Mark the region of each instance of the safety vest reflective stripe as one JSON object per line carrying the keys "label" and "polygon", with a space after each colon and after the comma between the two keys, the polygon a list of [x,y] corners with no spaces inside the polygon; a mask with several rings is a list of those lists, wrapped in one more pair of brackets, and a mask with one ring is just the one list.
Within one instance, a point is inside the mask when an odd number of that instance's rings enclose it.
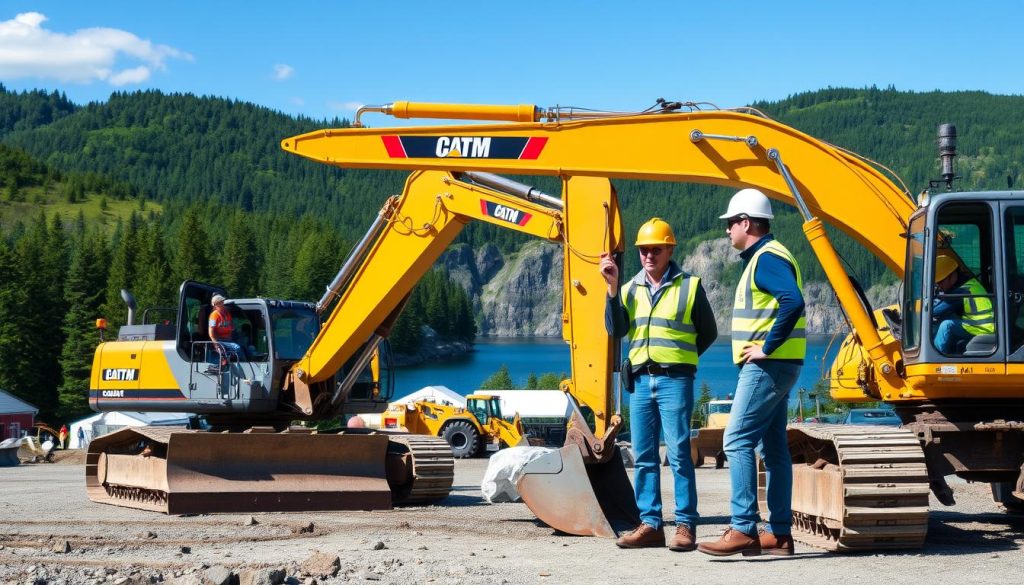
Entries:
{"label": "safety vest reflective stripe", "polygon": [[699,278],[680,276],[665,288],[655,306],[651,305],[650,287],[641,287],[632,282],[622,286],[621,293],[630,320],[629,343],[629,360],[637,365],[649,362],[665,365],[680,364],[697,364],[696,329],[692,320],[692,310]]}
{"label": "safety vest reflective stripe", "polygon": [[995,332],[995,325],[993,304],[991,299],[987,297],[987,292],[984,287],[977,279],[972,278],[963,285],[973,296],[964,299],[964,311],[962,317],[963,326],[965,331],[973,335],[989,334]]}
{"label": "safety vest reflective stripe", "polygon": [[[735,296],[732,324],[732,347],[734,363],[743,363],[742,352],[745,347],[752,344],[763,344],[775,324],[779,308],[778,300],[757,287],[754,276],[759,259],[766,253],[775,254],[788,262],[793,266],[798,286],[802,293],[802,278],[798,263],[791,253],[779,242],[772,240],[758,250],[747,265],[741,277]],[[767,358],[772,359],[803,359],[806,353],[806,329],[805,316],[801,315],[789,336]]]}

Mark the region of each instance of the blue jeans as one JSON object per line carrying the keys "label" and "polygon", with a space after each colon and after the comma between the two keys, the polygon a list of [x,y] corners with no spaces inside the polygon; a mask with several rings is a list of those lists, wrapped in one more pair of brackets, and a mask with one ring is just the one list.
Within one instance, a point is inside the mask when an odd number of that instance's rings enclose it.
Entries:
{"label": "blue jeans", "polygon": [[635,457],[634,480],[635,496],[642,522],[660,530],[662,526],[662,513],[659,446],[662,433],[667,447],[667,452],[674,479],[675,511],[676,522],[694,528],[698,520],[696,482],[690,447],[690,423],[694,404],[693,393],[693,375],[640,375],[636,380],[635,391],[630,398],[630,422],[632,443]]}
{"label": "blue jeans", "polygon": [[957,350],[958,342],[962,341],[966,342],[975,337],[965,330],[960,319],[948,319],[942,321],[938,326],[935,335],[934,343],[937,349],[944,354],[949,355],[962,352]]}
{"label": "blue jeans", "polygon": [[758,521],[756,449],[764,462],[767,472],[767,502],[770,513],[769,528],[774,534],[787,535],[791,533],[792,466],[788,446],[786,430],[789,392],[796,382],[802,366],[773,360],[760,360],[746,364],[741,368],[729,421],[724,436],[724,451],[728,459],[732,492],[731,500],[732,528],[749,535],[755,535]]}

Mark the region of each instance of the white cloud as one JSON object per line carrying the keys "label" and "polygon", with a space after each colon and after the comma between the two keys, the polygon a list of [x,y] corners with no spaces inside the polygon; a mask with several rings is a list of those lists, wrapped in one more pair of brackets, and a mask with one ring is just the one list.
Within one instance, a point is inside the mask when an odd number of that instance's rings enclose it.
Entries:
{"label": "white cloud", "polygon": [[327,105],[331,110],[340,111],[355,111],[364,106],[364,103],[352,101],[340,102],[329,101]]}
{"label": "white cloud", "polygon": [[286,64],[275,64],[274,67],[274,79],[281,81],[285,80],[291,77],[294,73],[294,68]]}
{"label": "white cloud", "polygon": [[[191,55],[169,46],[152,43],[123,30],[108,28],[86,28],[67,34],[47,30],[41,26],[48,18],[39,12],[17,14],[12,20],[0,21],[0,78],[10,79],[23,78],[55,79],[62,82],[75,83],[90,83],[96,81],[104,81],[116,86],[139,83],[148,79],[153,71],[166,69],[166,61],[170,59],[194,60]],[[140,61],[144,64],[131,67],[119,65],[120,60]]]}
{"label": "white cloud", "polygon": [[291,103],[297,106],[303,106],[305,105],[305,101],[303,98],[299,97],[295,96],[297,97],[292,97],[290,100]]}

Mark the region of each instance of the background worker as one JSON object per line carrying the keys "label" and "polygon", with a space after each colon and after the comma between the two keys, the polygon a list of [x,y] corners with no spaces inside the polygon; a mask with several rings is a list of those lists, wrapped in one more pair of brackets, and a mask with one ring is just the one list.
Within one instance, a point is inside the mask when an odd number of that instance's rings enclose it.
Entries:
{"label": "background worker", "polygon": [[220,364],[222,368],[227,365],[229,355],[233,354],[237,357],[241,348],[233,340],[234,327],[231,315],[225,304],[225,297],[219,294],[215,294],[211,301],[213,308],[208,321],[208,335],[214,347],[220,358]]}
{"label": "background worker", "polygon": [[695,531],[698,520],[695,474],[690,449],[690,423],[694,406],[693,387],[699,357],[717,338],[715,318],[699,278],[685,273],[671,258],[677,241],[669,224],[657,217],[641,225],[635,244],[638,248],[642,269],[620,288],[618,267],[609,255],[602,255],[600,270],[607,283],[606,329],[610,335],[620,337],[628,334],[631,369],[635,380],[635,390],[630,399],[630,427],[635,460],[634,489],[642,524],[616,541],[620,548],[664,547],[666,543],[663,528],[660,476],[659,443],[663,432],[674,481],[676,531],[670,544],[670,550],[687,551],[695,549]]}
{"label": "background worker", "polygon": [[935,278],[936,288],[943,293],[954,295],[972,295],[945,300],[939,293],[933,302],[932,319],[938,323],[935,331],[934,342],[937,349],[945,355],[962,354],[967,343],[975,336],[983,334],[991,334],[995,332],[994,312],[992,301],[987,295],[987,291],[978,280],[961,270],[958,261],[952,256],[940,253],[936,258]]}
{"label": "background worker", "polygon": [[[729,421],[724,436],[724,451],[728,457],[732,494],[730,527],[718,541],[698,545],[701,552],[718,556],[737,554],[758,555],[764,552],[777,555],[793,554],[791,497],[792,491],[792,471],[786,432],[788,396],[800,373],[806,348],[802,278],[796,258],[770,234],[770,220],[774,217],[768,197],[756,189],[742,189],[731,198],[726,214],[719,216],[727,221],[726,232],[745,264],[735,295],[732,324],[732,346],[734,362],[741,367]],[[770,512],[768,530],[758,533],[757,476],[755,446],[759,451],[767,470],[767,504]]]}

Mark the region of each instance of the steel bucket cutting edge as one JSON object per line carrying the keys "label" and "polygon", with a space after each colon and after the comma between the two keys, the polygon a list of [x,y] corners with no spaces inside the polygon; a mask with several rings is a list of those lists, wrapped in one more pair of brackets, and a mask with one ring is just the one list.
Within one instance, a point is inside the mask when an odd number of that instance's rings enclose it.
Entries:
{"label": "steel bucket cutting edge", "polygon": [[523,468],[523,474],[517,483],[517,489],[524,502],[538,518],[556,530],[573,535],[615,538],[618,532],[634,529],[640,522],[633,491],[618,449],[606,463],[585,465],[579,447],[568,445],[532,461]]}

